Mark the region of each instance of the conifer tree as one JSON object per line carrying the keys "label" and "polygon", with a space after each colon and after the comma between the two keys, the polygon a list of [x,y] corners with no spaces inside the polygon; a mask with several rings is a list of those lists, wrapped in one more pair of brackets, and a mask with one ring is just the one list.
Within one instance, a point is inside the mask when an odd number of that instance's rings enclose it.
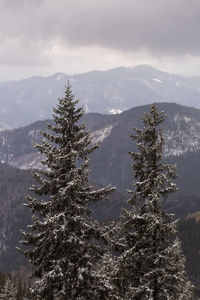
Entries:
{"label": "conifer tree", "polygon": [[43,161],[44,169],[33,173],[37,183],[31,189],[35,196],[28,196],[28,203],[26,204],[30,209],[33,215],[33,224],[28,227],[28,231],[23,233],[24,240],[21,242],[29,248],[21,249],[22,253],[26,256],[34,267],[33,277],[38,278],[32,290],[36,299],[58,299],[94,300],[103,299],[112,299],[110,287],[104,278],[97,271],[99,262],[104,251],[100,246],[101,230],[97,222],[91,221],[91,212],[88,205],[102,199],[114,189],[109,186],[95,191],[88,185],[88,155],[95,150],[98,146],[91,146],[90,134],[86,130],[84,125],[78,123],[83,114],[83,108],[77,108],[78,100],[75,100],[71,88],[68,84],[63,98],[59,99],[53,115],[54,120],[54,124],[48,125],[48,131],[42,131],[43,140],[41,144],[36,146],[45,157]]}
{"label": "conifer tree", "polygon": [[6,279],[6,275],[4,273],[0,272],[0,292],[5,283]]}
{"label": "conifer tree", "polygon": [[134,190],[129,192],[131,196],[128,201],[131,206],[131,210],[124,210],[119,222],[114,230],[115,236],[114,246],[119,252],[119,256],[115,258],[112,274],[112,278],[121,299],[146,300],[175,300],[192,299],[192,286],[187,278],[185,270],[185,260],[182,252],[180,243],[176,236],[176,221],[173,220],[173,215],[166,213],[162,207],[161,200],[166,198],[169,194],[176,191],[176,185],[171,181],[176,178],[175,166],[170,166],[163,162],[164,139],[160,127],[165,118],[164,113],[158,111],[157,105],[153,104],[150,109],[150,113],[145,114],[143,129],[135,129],[135,133],[132,137],[137,143],[138,152],[132,152],[130,153],[134,160],[133,166],[134,172]]}
{"label": "conifer tree", "polygon": [[16,294],[16,300],[24,300],[29,298],[27,296],[26,298],[27,291],[26,287],[26,283],[24,282],[23,284],[21,278],[17,279],[19,280],[16,280],[17,293]]}
{"label": "conifer tree", "polygon": [[5,300],[14,300],[16,299],[17,291],[16,287],[15,287],[14,283],[10,277],[8,276],[2,289],[0,293],[0,299]]}

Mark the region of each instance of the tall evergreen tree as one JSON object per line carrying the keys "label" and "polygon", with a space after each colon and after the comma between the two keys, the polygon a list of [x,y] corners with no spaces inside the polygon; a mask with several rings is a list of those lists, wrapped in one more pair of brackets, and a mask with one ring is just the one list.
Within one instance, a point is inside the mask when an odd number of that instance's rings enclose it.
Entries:
{"label": "tall evergreen tree", "polygon": [[2,289],[0,293],[0,299],[5,300],[15,300],[16,298],[17,293],[17,289],[14,284],[14,283],[10,277],[8,276]]}
{"label": "tall evergreen tree", "polygon": [[0,292],[2,288],[5,284],[6,279],[6,275],[5,274],[0,272]]}
{"label": "tall evergreen tree", "polygon": [[153,104],[143,120],[145,126],[141,129],[135,129],[135,133],[132,137],[137,143],[138,152],[132,152],[130,153],[134,160],[133,166],[134,172],[134,191],[128,191],[132,195],[128,201],[131,206],[131,210],[125,210],[119,222],[115,228],[115,248],[119,251],[119,255],[114,263],[112,277],[121,299],[148,300],[172,300],[191,299],[191,285],[187,278],[185,271],[185,262],[180,243],[175,237],[176,231],[176,221],[173,220],[173,215],[167,213],[162,209],[161,199],[165,198],[171,193],[176,191],[176,185],[170,181],[176,177],[175,166],[170,166],[163,162],[164,139],[160,127],[165,118],[164,113],[158,111],[156,104]]}
{"label": "tall evergreen tree", "polygon": [[44,169],[33,173],[37,183],[30,189],[34,192],[35,196],[28,196],[28,203],[26,204],[30,209],[33,215],[33,224],[28,227],[29,231],[23,233],[24,239],[22,243],[29,248],[21,249],[22,253],[26,256],[34,267],[33,277],[38,278],[33,287],[33,293],[36,299],[55,299],[74,299],[79,300],[88,299],[112,299],[110,287],[104,278],[97,271],[99,262],[104,252],[100,246],[101,230],[97,222],[91,221],[91,212],[88,205],[100,200],[110,193],[114,189],[109,186],[95,191],[88,185],[88,155],[95,150],[97,146],[91,146],[90,134],[86,130],[84,125],[78,123],[83,114],[83,108],[77,108],[78,100],[75,100],[69,84],[65,91],[65,96],[58,100],[57,106],[54,110],[54,125],[48,125],[49,130],[42,132],[43,139],[41,144],[36,146],[45,157],[43,161]]}

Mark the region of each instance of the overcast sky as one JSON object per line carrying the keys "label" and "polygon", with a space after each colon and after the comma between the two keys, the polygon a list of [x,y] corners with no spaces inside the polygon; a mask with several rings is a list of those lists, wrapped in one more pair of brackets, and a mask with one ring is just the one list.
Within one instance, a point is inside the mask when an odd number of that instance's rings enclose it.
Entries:
{"label": "overcast sky", "polygon": [[0,0],[0,80],[9,80],[25,78],[35,75],[47,76],[57,72],[62,72],[69,74],[85,72],[96,69],[103,70],[121,66],[128,66],[132,67],[138,64],[148,64],[165,71],[187,75],[200,75],[200,0]]}

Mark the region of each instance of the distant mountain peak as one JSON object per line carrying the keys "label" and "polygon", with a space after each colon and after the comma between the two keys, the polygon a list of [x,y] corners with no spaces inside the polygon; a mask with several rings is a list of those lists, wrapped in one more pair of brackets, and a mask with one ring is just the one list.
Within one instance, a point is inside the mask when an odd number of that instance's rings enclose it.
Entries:
{"label": "distant mountain peak", "polygon": [[47,78],[51,79],[54,79],[58,81],[61,79],[65,79],[69,76],[67,74],[60,72],[58,72],[46,78],[49,79]]}
{"label": "distant mountain peak", "polygon": [[11,127],[18,127],[23,126],[35,121],[43,119],[50,118],[52,113],[52,108],[57,103],[57,99],[63,96],[64,90],[68,80],[70,81],[74,93],[80,101],[80,105],[84,107],[87,112],[96,112],[104,114],[110,114],[127,110],[133,107],[149,104],[156,102],[174,102],[185,105],[200,108],[200,77],[188,78],[160,71],[149,65],[139,65],[133,68],[125,67],[120,67],[105,71],[93,71],[81,74],[69,75],[60,72],[48,77],[33,77],[28,79],[2,84],[0,84],[0,122],[7,124]]}

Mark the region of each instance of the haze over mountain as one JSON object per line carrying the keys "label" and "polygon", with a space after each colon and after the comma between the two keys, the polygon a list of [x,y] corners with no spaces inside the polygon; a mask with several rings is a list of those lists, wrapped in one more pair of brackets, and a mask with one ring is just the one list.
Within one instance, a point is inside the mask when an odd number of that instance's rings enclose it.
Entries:
{"label": "haze over mountain", "polygon": [[58,97],[62,97],[65,87],[69,81],[77,98],[80,98],[80,104],[84,106],[86,112],[97,112],[105,114],[113,114],[121,112],[136,106],[147,104],[154,102],[175,102],[179,104],[200,108],[200,77],[194,77],[188,78],[178,75],[166,73],[147,65],[141,65],[134,68],[128,68],[122,67],[113,69],[106,71],[94,71],[86,73],[74,75],[67,75],[60,72],[48,77],[34,77],[18,81],[5,82],[0,84],[0,122],[6,124],[0,128],[7,126],[12,127],[18,127],[27,125],[35,121],[50,118],[52,114],[52,107],[56,105]]}

